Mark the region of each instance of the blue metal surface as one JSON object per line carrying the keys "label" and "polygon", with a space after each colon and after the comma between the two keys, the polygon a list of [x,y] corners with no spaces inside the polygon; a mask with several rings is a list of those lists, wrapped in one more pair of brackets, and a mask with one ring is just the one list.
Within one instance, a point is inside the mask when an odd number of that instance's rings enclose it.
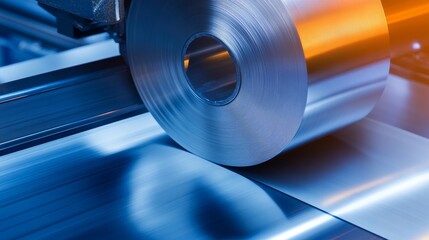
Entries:
{"label": "blue metal surface", "polygon": [[247,169],[238,169],[237,172],[299,199],[388,239],[426,239],[428,235],[429,221],[429,194],[429,151],[428,126],[429,118],[424,100],[429,93],[429,88],[425,85],[391,75],[385,92],[378,105],[368,118],[357,124],[339,131],[331,136],[324,138],[284,155],[278,157],[269,163]]}
{"label": "blue metal surface", "polygon": [[24,144],[32,144],[39,143],[48,137],[54,137],[64,136],[65,132],[76,130],[89,125],[92,127],[141,113],[146,111],[136,91],[127,66],[121,57],[116,57],[38,75],[20,80],[7,82],[0,85],[0,112],[4,114],[0,120],[0,155],[17,149],[12,149]]}
{"label": "blue metal surface", "polygon": [[[197,157],[180,148],[169,139],[149,114],[145,114],[14,153],[0,157],[0,216],[4,216],[0,222],[0,235],[7,237],[29,237],[57,238],[65,235],[78,238],[100,236],[106,238],[124,236],[131,238],[165,238],[179,236],[186,238],[200,237],[205,238],[238,237],[267,239],[302,238],[328,239],[337,237],[365,239],[377,237],[335,218],[339,217],[383,237],[391,239],[411,239],[423,237],[428,226],[427,217],[427,172],[428,140],[375,120],[368,119],[338,133],[281,156],[268,163],[254,168],[236,170],[238,174]],[[239,174],[247,176],[326,211],[333,215],[325,214],[299,202],[248,180]],[[402,102],[401,96],[390,91],[396,87],[388,87],[385,96],[396,95],[396,101]],[[381,100],[379,110],[391,108],[394,103]],[[415,109],[422,105],[407,105]],[[388,82],[397,86],[397,80]]]}
{"label": "blue metal surface", "polygon": [[[373,108],[382,94],[389,71],[390,61],[389,34],[381,2],[377,0],[359,0],[349,1],[327,0],[320,1],[308,0],[276,0],[240,1],[202,0],[190,2],[186,0],[158,0],[154,1],[132,1],[127,22],[127,46],[130,68],[139,93],[148,109],[171,137],[187,150],[205,159],[228,166],[252,166],[269,160],[283,151],[293,148],[363,119]],[[197,40],[204,36],[220,41],[228,51],[222,54],[216,54],[207,62],[189,55],[188,68],[183,67],[186,53]],[[190,84],[195,83],[217,89],[217,95],[225,98],[214,101],[201,99],[201,90]],[[235,76],[222,76],[213,82],[214,73],[236,73],[239,84],[234,84]],[[199,52],[209,51],[213,46],[199,45]],[[223,57],[228,55],[232,56],[233,62]],[[194,64],[199,65],[195,71]],[[226,85],[235,86],[230,89]]]}
{"label": "blue metal surface", "polygon": [[107,40],[92,44],[65,51],[55,54],[26,61],[5,66],[0,68],[0,84],[34,76],[50,72],[80,65],[100,60],[119,56],[119,49],[117,44],[112,40]]}
{"label": "blue metal surface", "polygon": [[[134,104],[137,98],[124,65],[113,67],[107,64],[104,72],[92,74],[94,81],[80,81],[81,72],[66,75],[76,77],[54,80],[52,71],[73,67],[63,72],[81,69],[75,65],[118,56],[117,44],[108,41],[0,69],[0,104],[0,141],[9,143],[29,136],[39,138],[45,143],[0,157],[0,239],[62,239],[66,238],[139,239],[191,238],[214,239],[224,238],[287,239],[374,239],[382,238],[367,231],[392,239],[426,239],[429,225],[428,194],[429,118],[425,104],[429,91],[426,85],[391,76],[385,93],[370,118],[335,134],[278,157],[270,163],[247,169],[227,169],[194,156],[178,146],[166,135],[148,113],[49,142],[50,133],[87,124],[82,119],[111,116],[117,108],[125,109]],[[13,81],[28,77],[25,86]],[[81,42],[64,41],[71,46],[80,46]],[[127,81],[121,81],[125,73]]]}
{"label": "blue metal surface", "polygon": [[[378,237],[361,229],[337,219],[288,196],[253,182],[229,170],[201,159],[183,150],[170,140],[148,113],[11,154],[0,158],[0,235],[2,239],[56,239],[60,238],[83,239],[87,238],[112,239],[240,239],[247,238],[264,239],[277,236],[279,232],[291,231],[291,236],[297,239],[377,239]],[[305,228],[319,218],[327,219],[326,223],[311,229]]]}
{"label": "blue metal surface", "polygon": [[16,13],[27,18],[53,26],[55,26],[56,22],[55,17],[50,14],[38,5],[37,1],[33,0],[18,0],[14,1],[8,0],[0,0],[0,8],[8,11]]}

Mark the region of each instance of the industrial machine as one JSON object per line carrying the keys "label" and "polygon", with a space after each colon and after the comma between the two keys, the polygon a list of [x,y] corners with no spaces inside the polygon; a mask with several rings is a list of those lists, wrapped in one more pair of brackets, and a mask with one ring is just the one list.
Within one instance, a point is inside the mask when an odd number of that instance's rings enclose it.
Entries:
{"label": "industrial machine", "polygon": [[[429,94],[429,5],[426,0],[399,1],[393,0],[322,0],[271,0],[175,0],[26,0],[18,1],[0,0],[0,239],[317,239],[429,239],[429,111],[426,105]],[[190,88],[182,88],[179,75],[187,76]],[[285,75],[277,85],[269,86],[277,77]],[[251,95],[270,88],[270,94]],[[276,94],[275,89],[286,89],[287,94]],[[283,101],[287,107],[280,107],[276,99]],[[222,25],[219,16],[231,24]],[[243,101],[236,109],[233,104]],[[174,44],[186,45],[177,49]],[[223,84],[213,87],[212,82]]]}

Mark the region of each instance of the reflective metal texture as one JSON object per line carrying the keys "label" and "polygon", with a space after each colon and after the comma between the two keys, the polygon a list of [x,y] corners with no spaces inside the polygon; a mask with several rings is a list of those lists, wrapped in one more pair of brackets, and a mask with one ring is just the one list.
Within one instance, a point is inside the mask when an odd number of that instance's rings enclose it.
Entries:
{"label": "reflective metal texture", "polygon": [[0,120],[0,155],[54,139],[101,125],[139,114],[146,111],[136,90],[127,66],[119,55],[118,46],[112,41],[104,41],[41,58],[10,65],[0,68],[0,113],[2,113]]}
{"label": "reflective metal texture", "polygon": [[72,1],[45,0],[36,0],[40,3],[45,4],[52,7],[75,15],[84,18],[96,21],[100,23],[107,24],[113,24],[124,20],[125,7],[124,5],[125,0],[82,0],[78,2]]}
{"label": "reflective metal texture", "polygon": [[[329,239],[340,237],[347,239],[371,239],[377,237],[320,212],[255,184],[214,164],[192,155],[170,142],[153,118],[146,114],[1,157],[0,165],[0,235],[4,238],[61,238],[65,236],[80,238],[99,236],[106,239],[129,238],[166,238],[172,231],[181,236],[216,238],[242,236],[260,239],[284,239],[288,237],[299,239]],[[280,156],[269,163],[249,169],[239,169],[240,173],[244,174],[329,212],[335,216],[339,216],[358,226],[390,239],[424,239],[428,225],[427,172],[428,140],[376,121],[369,119],[333,135]],[[385,110],[404,104],[412,113],[425,107],[425,101],[407,101],[408,95],[420,98],[429,95],[428,88],[405,87],[406,80],[394,78],[389,83],[376,111],[385,111],[388,118],[394,112]],[[406,121],[413,122],[418,115],[411,114]],[[271,218],[264,214],[275,216],[277,223],[272,225]],[[160,225],[165,226],[164,231],[160,230]]]}
{"label": "reflective metal texture", "polygon": [[429,111],[427,111],[427,105],[429,93],[429,82],[425,84],[419,82],[407,80],[397,76],[391,75],[389,78],[389,83],[386,88],[386,90],[373,112],[371,112],[369,116],[370,118],[407,131],[429,139]]}
{"label": "reflective metal texture", "polygon": [[[419,83],[391,76],[384,94],[371,116],[357,124],[339,131],[332,136],[327,137],[280,156],[266,164],[247,169],[235,169],[240,173],[290,195],[388,239],[426,239],[428,235],[429,221],[428,193],[429,189],[429,149],[428,128],[429,116],[425,110],[429,88]],[[406,131],[410,131],[421,135],[416,135]]]}
{"label": "reflective metal texture", "polygon": [[[281,152],[359,120],[368,114],[375,104],[383,89],[389,67],[388,29],[381,1],[367,0],[339,1],[335,0],[312,1],[308,0],[283,1],[279,0],[243,1],[207,0],[190,1],[186,0],[159,0],[155,1],[133,1],[128,18],[127,37],[129,61],[134,79],[145,104],[160,124],[172,138],[191,152],[217,163],[235,166],[245,166],[254,165],[270,159]],[[208,38],[219,41],[225,50],[210,57],[199,58],[188,52],[189,47],[202,38]],[[229,79],[236,84],[212,81],[207,77],[212,71],[220,73],[219,79]],[[208,89],[212,89],[225,99],[205,98]],[[227,66],[220,67],[218,57],[232,59]],[[189,73],[188,66],[203,65],[198,72]],[[201,81],[206,81],[205,88],[199,88]],[[202,52],[204,48],[197,48],[198,52]],[[207,68],[207,62],[214,64]],[[223,96],[220,91],[228,91]]]}
{"label": "reflective metal texture", "polygon": [[[0,155],[4,154],[5,149],[7,153],[19,145],[38,142],[40,139],[60,134],[86,126],[105,124],[109,122],[138,114],[146,111],[136,90],[128,68],[121,57],[116,57],[42,74],[27,78],[8,82],[0,85],[0,112],[2,116],[0,120]],[[46,58],[42,60],[46,65]],[[20,70],[25,72],[25,68]]]}
{"label": "reflective metal texture", "polygon": [[[15,54],[21,57],[20,55],[29,55],[26,59],[66,50],[98,42],[107,39],[107,34],[100,34],[79,39],[75,39],[67,37],[57,32],[56,23],[55,18],[40,7],[35,0],[22,0],[18,1],[0,0],[0,46],[7,48],[14,52],[21,52]],[[8,63],[16,63],[18,59],[11,59]]]}
{"label": "reflective metal texture", "polygon": [[6,10],[10,12],[13,12],[26,17],[29,19],[47,24],[51,26],[55,26],[56,24],[55,18],[54,16],[50,14],[38,5],[37,1],[27,0],[20,1],[0,0],[0,8]]}
{"label": "reflective metal texture", "polygon": [[38,75],[83,64],[113,57],[119,56],[119,49],[116,43],[112,40],[108,40],[86,46],[84,46],[43,57],[2,67],[0,69],[0,84]]}
{"label": "reflective metal texture", "polygon": [[415,52],[393,59],[391,69],[391,73],[402,77],[411,80],[420,82],[424,84],[429,84],[429,53],[428,49],[424,49],[421,51]]}
{"label": "reflective metal texture", "polygon": [[[0,158],[0,235],[2,239],[169,239],[267,239],[287,230],[290,237],[298,239],[379,239],[374,235],[351,225],[276,191],[257,184],[231,171],[201,159],[183,150],[170,140],[149,114],[145,114],[4,156]],[[327,222],[311,230],[307,230],[306,226],[321,218]]]}
{"label": "reflective metal texture", "polygon": [[341,131],[334,136],[322,139],[279,157],[269,163],[246,170],[238,170],[244,175],[297,198],[352,223],[388,239],[418,239],[426,235],[429,224],[428,191],[429,176],[428,171],[429,141],[399,129],[368,119],[358,124]]}
{"label": "reflective metal texture", "polygon": [[395,57],[412,52],[418,51],[425,47],[429,47],[429,31],[428,27],[429,19],[429,2],[426,0],[409,0],[405,1],[389,0],[381,0],[386,13],[388,22],[391,42],[392,52],[393,57]]}

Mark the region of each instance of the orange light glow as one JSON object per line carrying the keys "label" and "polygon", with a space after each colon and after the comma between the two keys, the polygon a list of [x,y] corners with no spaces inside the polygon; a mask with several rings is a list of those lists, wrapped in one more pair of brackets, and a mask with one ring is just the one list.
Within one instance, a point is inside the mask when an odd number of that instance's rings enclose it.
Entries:
{"label": "orange light glow", "polygon": [[217,61],[219,60],[231,58],[231,57],[228,51],[225,50],[225,51],[220,52],[211,56],[207,58],[207,60],[212,61]]}
{"label": "orange light glow", "polygon": [[[375,22],[381,22],[386,21],[384,16],[373,16],[373,18],[383,18],[383,21],[374,21],[374,19],[362,19],[362,16],[372,15],[374,4],[372,1],[357,1],[361,5],[357,6],[355,1],[344,1],[341,5],[341,9],[334,5],[327,5],[320,9],[313,9],[307,11],[318,11],[314,14],[312,14],[313,18],[308,20],[308,18],[297,21],[297,25],[304,47],[307,59],[315,57],[355,43],[362,42],[385,34],[385,30],[382,25],[372,24]],[[331,14],[323,14],[328,12]]]}
{"label": "orange light glow", "polygon": [[424,15],[429,14],[429,3],[422,5],[396,12],[393,14],[388,15],[387,18],[388,24],[393,24],[411,19],[417,17]]}
{"label": "orange light glow", "polygon": [[189,67],[190,60],[189,59],[189,55],[187,55],[185,56],[184,65],[185,71],[187,71]]}

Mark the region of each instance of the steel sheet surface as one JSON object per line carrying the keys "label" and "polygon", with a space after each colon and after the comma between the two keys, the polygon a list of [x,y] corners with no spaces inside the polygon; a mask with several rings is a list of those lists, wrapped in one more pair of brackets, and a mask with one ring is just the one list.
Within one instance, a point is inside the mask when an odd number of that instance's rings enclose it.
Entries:
{"label": "steel sheet surface", "polygon": [[209,0],[188,1],[184,0],[161,0],[157,1],[133,1],[128,18],[127,43],[130,66],[136,85],[147,107],[170,136],[185,148],[202,157],[221,164],[236,166],[254,165],[269,160],[281,152],[364,118],[369,113],[382,93],[389,68],[389,44],[386,18],[380,1],[368,0],[341,1],[335,0],[312,1],[250,0],[245,1]]}

